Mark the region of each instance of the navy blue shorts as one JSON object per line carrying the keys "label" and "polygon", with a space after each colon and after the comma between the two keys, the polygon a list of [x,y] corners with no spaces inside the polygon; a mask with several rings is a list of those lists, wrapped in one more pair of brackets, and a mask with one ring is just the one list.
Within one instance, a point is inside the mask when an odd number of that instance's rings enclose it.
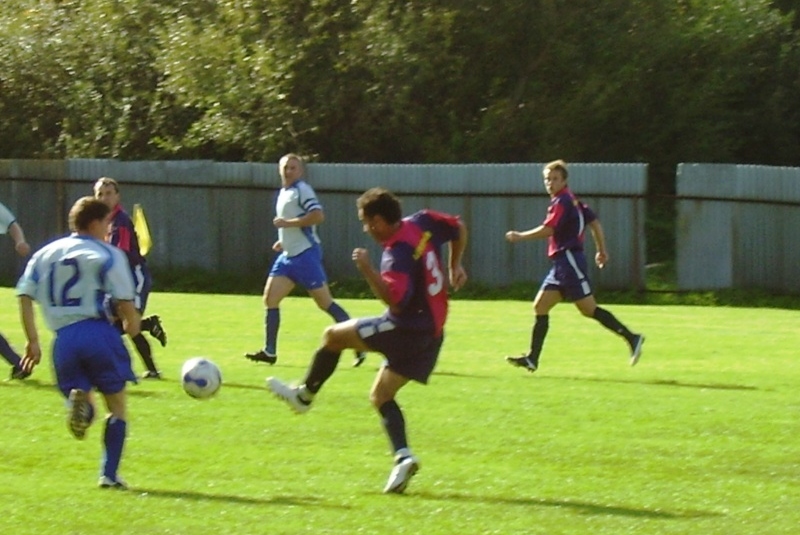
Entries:
{"label": "navy blue shorts", "polygon": [[93,387],[104,394],[113,394],[121,391],[128,381],[137,382],[131,367],[131,359],[118,330],[104,319],[87,319],[67,326],[58,330],[54,341],[53,358],[58,386],[64,396],[68,397],[70,390],[76,388],[88,391]]}
{"label": "navy blue shorts", "polygon": [[134,300],[134,305],[141,315],[144,311],[152,288],[152,277],[146,264],[140,264],[132,267],[132,272],[136,294]]}
{"label": "navy blue shorts", "polygon": [[321,249],[318,245],[310,248],[297,255],[290,257],[284,252],[279,255],[274,262],[268,275],[269,277],[281,276],[286,277],[308,290],[313,290],[321,287],[328,281],[323,267]]}
{"label": "navy blue shorts", "polygon": [[386,358],[385,366],[402,376],[426,385],[436,364],[443,341],[443,336],[434,336],[433,333],[400,329],[388,317],[382,317],[361,318],[357,320],[357,331],[360,337],[372,351],[382,353]]}
{"label": "navy blue shorts", "polygon": [[552,267],[542,283],[540,290],[555,290],[559,292],[564,300],[573,302],[592,295],[592,289],[588,276],[586,256],[582,251],[565,250],[552,259]]}

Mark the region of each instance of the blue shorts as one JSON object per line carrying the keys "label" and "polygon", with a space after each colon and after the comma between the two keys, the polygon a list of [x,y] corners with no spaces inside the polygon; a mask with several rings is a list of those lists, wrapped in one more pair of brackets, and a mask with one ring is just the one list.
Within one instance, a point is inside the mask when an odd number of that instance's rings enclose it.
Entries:
{"label": "blue shorts", "polygon": [[406,330],[397,328],[395,324],[385,316],[379,317],[361,318],[357,320],[357,331],[360,337],[372,351],[379,352],[386,356],[386,366],[393,371],[409,379],[426,384],[436,364],[443,341],[443,335],[437,336],[430,332]]}
{"label": "blue shorts", "polygon": [[307,290],[313,290],[321,287],[326,284],[327,278],[322,263],[322,254],[320,245],[315,245],[299,254],[294,256],[290,257],[284,252],[279,255],[274,262],[268,275],[270,277],[283,276],[302,286]]}
{"label": "blue shorts", "polygon": [[573,302],[592,295],[591,285],[588,278],[586,257],[582,251],[565,250],[552,259],[552,266],[540,287],[540,291],[549,290],[555,290],[559,292],[564,300]]}
{"label": "blue shorts", "polygon": [[58,330],[54,342],[53,357],[58,387],[64,396],[68,397],[70,390],[76,388],[88,391],[93,387],[104,394],[112,394],[122,391],[128,381],[137,382],[131,367],[131,358],[117,329],[105,320],[97,319],[88,319],[67,326]]}

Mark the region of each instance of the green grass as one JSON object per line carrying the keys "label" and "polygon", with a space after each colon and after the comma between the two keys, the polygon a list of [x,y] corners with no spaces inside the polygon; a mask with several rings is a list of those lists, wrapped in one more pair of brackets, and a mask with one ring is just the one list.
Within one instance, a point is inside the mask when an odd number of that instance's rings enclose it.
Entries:
{"label": "green grass", "polygon": [[[8,534],[387,534],[790,534],[800,525],[800,368],[797,364],[798,310],[720,307],[608,305],[620,319],[648,336],[640,365],[628,367],[624,342],[564,304],[554,309],[540,370],[533,375],[507,366],[502,357],[525,349],[532,320],[530,302],[454,300],[445,345],[430,386],[410,385],[399,393],[411,444],[423,467],[402,497],[380,494],[392,464],[387,441],[367,396],[380,358],[372,353],[363,368],[353,369],[348,353],[309,413],[298,417],[263,389],[264,376],[300,379],[329,319],[309,299],[292,297],[284,301],[279,363],[273,367],[246,362],[240,355],[261,345],[263,312],[260,297],[156,293],[148,310],[160,314],[169,333],[169,347],[154,346],[156,360],[168,379],[129,387],[129,434],[121,472],[132,488],[128,493],[95,489],[103,426],[94,426],[83,443],[71,438],[64,422],[62,401],[54,389],[49,357],[29,381],[0,383],[3,431],[0,435],[0,527]],[[211,358],[222,367],[225,382],[217,398],[199,402],[182,393],[177,375],[182,361],[197,354]],[[12,289],[0,288],[0,329],[20,351],[23,339]],[[341,300],[351,315],[373,315],[383,310],[375,300]],[[135,369],[143,368],[134,354]]]}

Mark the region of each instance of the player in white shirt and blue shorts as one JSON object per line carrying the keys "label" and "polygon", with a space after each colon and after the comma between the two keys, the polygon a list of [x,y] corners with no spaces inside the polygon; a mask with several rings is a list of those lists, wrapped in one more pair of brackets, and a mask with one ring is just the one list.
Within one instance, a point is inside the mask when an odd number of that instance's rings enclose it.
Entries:
{"label": "player in white shirt and blue shorts", "polygon": [[131,367],[131,358],[117,330],[110,321],[105,305],[109,297],[116,302],[116,310],[129,334],[136,335],[140,329],[140,319],[133,302],[135,295],[133,279],[124,252],[104,242],[109,222],[110,207],[92,197],[83,197],[75,203],[69,213],[69,224],[73,234],[47,244],[33,255],[16,287],[27,342],[21,366],[28,372],[40,362],[42,354],[32,301],[37,301],[48,326],[55,334],[53,346],[53,360],[58,388],[68,400],[68,427],[76,438],[83,439],[96,414],[91,389],[96,389],[103,397],[109,412],[105,422],[101,471],[99,486],[103,488],[127,488],[117,473],[127,432],[126,407],[126,382],[137,381]]}
{"label": "player in white shirt and blue shorts", "polygon": [[[272,365],[277,361],[277,341],[281,318],[279,304],[298,284],[307,290],[319,308],[327,313],[338,323],[349,320],[351,316],[332,298],[322,261],[322,251],[316,226],[324,221],[324,212],[313,188],[303,179],[305,168],[301,157],[292,153],[282,156],[278,164],[282,187],[278,194],[276,202],[276,216],[272,223],[278,230],[278,239],[271,248],[279,254],[269,272],[262,297],[265,308],[265,345],[258,352],[244,354],[247,359]],[[365,354],[357,351],[354,366],[358,366],[363,362]]]}

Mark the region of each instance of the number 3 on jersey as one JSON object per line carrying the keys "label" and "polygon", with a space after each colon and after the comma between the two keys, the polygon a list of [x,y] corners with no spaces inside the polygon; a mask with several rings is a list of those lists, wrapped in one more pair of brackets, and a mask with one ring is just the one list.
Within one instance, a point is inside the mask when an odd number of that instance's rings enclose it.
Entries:
{"label": "number 3 on jersey", "polygon": [[440,267],[436,254],[431,250],[426,252],[425,260],[428,277],[427,275],[428,281],[427,290],[429,295],[433,296],[441,292],[444,286],[444,276]]}

